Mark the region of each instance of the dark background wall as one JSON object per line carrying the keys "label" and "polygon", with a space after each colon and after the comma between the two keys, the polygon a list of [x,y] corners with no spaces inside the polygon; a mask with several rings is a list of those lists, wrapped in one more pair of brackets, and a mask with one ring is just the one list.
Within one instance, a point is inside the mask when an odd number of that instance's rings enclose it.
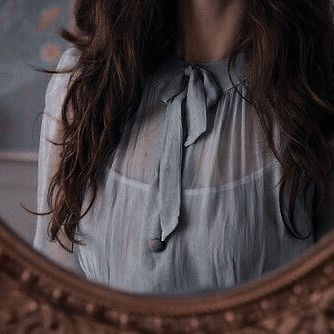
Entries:
{"label": "dark background wall", "polygon": [[62,27],[71,27],[72,0],[0,0],[0,217],[5,220],[9,227],[27,242],[32,243],[35,234],[36,216],[28,213],[21,207],[20,203],[32,210],[36,210],[37,194],[37,164],[40,128],[44,108],[46,87],[52,76],[34,71],[33,67],[41,67],[51,69],[55,69],[61,54],[70,45],[55,33]]}
{"label": "dark background wall", "polygon": [[35,72],[32,67],[39,67],[54,68],[62,51],[69,45],[54,33],[63,26],[69,27],[71,23],[71,14],[72,4],[70,0],[0,0],[0,44],[1,48],[0,59],[0,151],[37,152],[41,117],[36,115],[44,109],[44,96],[47,83],[50,78],[49,75]]}

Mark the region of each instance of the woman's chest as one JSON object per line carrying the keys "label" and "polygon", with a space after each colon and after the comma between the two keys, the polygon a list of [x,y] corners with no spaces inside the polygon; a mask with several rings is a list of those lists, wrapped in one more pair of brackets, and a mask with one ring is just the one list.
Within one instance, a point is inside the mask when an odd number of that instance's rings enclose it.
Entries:
{"label": "woman's chest", "polygon": [[[80,225],[80,230],[86,234],[87,248],[81,247],[81,257],[88,271],[106,283],[111,281],[120,286],[136,286],[139,282],[144,286],[143,278],[155,284],[163,277],[169,282],[166,286],[189,287],[197,284],[221,287],[232,286],[255,278],[284,264],[302,253],[313,244],[312,235],[306,240],[298,240],[289,234],[282,220],[278,203],[278,192],[277,181],[279,177],[279,166],[274,163],[262,170],[258,171],[239,181],[219,186],[190,189],[182,189],[179,216],[175,223],[172,216],[163,222],[160,216],[160,209],[158,201],[159,183],[157,178],[150,184],[145,184],[111,171],[104,189],[100,194],[93,208]],[[295,214],[297,225],[305,234],[312,230],[308,204],[302,199],[297,199]],[[164,242],[165,246],[161,251],[157,252],[150,247],[151,238],[160,238],[164,231],[168,235]],[[129,281],[123,285],[121,277],[127,276]],[[196,284],[191,282],[196,276]]]}
{"label": "woman's chest", "polygon": [[[282,172],[280,165],[270,152],[258,122],[247,105],[234,94],[230,94],[221,99],[215,112],[209,113],[206,119],[206,130],[190,145],[184,145],[188,131],[182,118],[171,118],[162,106],[146,101],[142,106],[155,112],[142,113],[133,126],[125,131],[110,169],[106,169],[105,177],[93,207],[80,223],[80,230],[85,233],[88,247],[80,247],[80,258],[87,275],[107,284],[144,291],[159,291],[177,288],[214,287],[229,287],[257,277],[291,260],[313,244],[313,233],[308,239],[300,240],[290,235],[282,220],[279,204],[279,182]],[[306,202],[304,197],[298,198],[294,212],[296,225],[305,235],[312,230],[310,213],[312,197],[310,193]],[[159,247],[152,247],[152,238],[157,242]],[[278,133],[274,131],[274,139],[279,139]]]}

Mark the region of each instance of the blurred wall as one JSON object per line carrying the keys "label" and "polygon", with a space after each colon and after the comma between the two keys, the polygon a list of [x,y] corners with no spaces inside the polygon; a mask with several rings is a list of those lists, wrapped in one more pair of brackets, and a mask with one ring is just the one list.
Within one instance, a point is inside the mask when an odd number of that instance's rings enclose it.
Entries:
{"label": "blurred wall", "polygon": [[25,212],[20,203],[31,209],[36,211],[37,181],[37,164],[39,137],[46,87],[51,75],[35,72],[34,67],[54,69],[62,52],[70,45],[55,33],[62,27],[69,27],[73,24],[71,20],[72,2],[68,0],[0,0],[0,7],[0,135],[0,216],[6,220],[12,229],[28,242],[32,242],[35,230],[36,216]]}

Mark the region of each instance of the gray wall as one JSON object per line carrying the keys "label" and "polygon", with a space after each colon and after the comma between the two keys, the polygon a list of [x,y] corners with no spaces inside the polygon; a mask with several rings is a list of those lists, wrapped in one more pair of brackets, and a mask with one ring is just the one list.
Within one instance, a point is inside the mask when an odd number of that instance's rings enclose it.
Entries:
{"label": "gray wall", "polygon": [[32,210],[36,210],[37,176],[37,159],[40,128],[46,87],[51,75],[35,72],[34,67],[54,69],[62,52],[70,45],[55,33],[62,27],[71,27],[71,20],[72,2],[68,0],[0,0],[0,6],[0,135],[0,216],[5,219],[14,230],[28,242],[32,242],[35,229],[35,222],[36,216],[26,213],[20,206],[20,202]]}

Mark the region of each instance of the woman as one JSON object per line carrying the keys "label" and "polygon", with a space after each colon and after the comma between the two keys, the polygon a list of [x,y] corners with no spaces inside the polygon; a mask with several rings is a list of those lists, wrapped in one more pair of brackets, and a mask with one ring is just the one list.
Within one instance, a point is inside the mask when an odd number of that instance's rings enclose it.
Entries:
{"label": "woman", "polygon": [[142,1],[78,0],[74,6],[77,32],[62,31],[62,36],[75,45],[64,52],[48,86],[40,142],[38,197],[38,220],[34,247],[59,264],[89,279],[120,290],[142,293],[174,294],[226,289],[257,278],[299,256],[331,229],[334,223],[333,201],[334,197],[333,164],[334,98],[333,94],[334,36],[331,1],[295,0],[285,2],[272,0]]}

